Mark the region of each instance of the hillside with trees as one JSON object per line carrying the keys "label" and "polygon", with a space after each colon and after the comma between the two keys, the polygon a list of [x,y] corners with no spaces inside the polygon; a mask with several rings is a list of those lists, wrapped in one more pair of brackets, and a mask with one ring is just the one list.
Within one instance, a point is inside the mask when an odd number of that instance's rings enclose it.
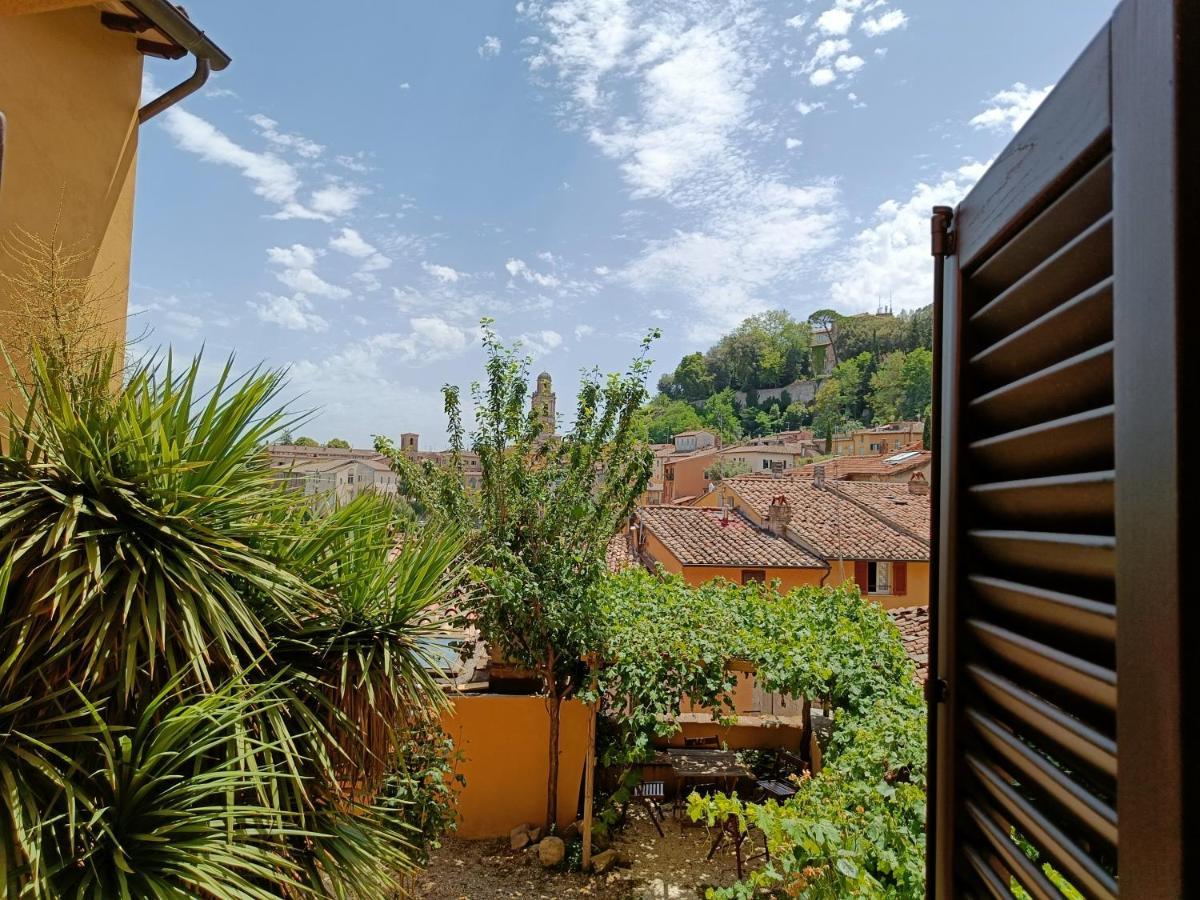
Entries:
{"label": "hillside with trees", "polygon": [[[648,441],[666,443],[675,433],[706,427],[717,431],[726,442],[810,426],[821,435],[877,423],[924,418],[931,399],[932,333],[931,309],[927,307],[910,312],[844,316],[832,310],[820,310],[801,321],[780,309],[749,317],[705,352],[685,354],[673,371],[663,375],[658,382],[659,393],[642,409],[641,424]],[[815,382],[815,398],[808,402],[781,389],[799,382]]]}

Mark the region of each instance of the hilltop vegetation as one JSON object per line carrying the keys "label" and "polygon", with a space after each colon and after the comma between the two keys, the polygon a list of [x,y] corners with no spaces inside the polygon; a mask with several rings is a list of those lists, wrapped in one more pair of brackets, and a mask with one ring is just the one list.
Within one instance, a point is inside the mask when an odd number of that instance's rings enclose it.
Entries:
{"label": "hilltop vegetation", "polygon": [[[844,316],[831,310],[818,310],[806,320],[797,320],[781,309],[750,317],[706,351],[686,354],[672,372],[663,375],[658,382],[659,393],[642,409],[642,428],[650,442],[667,442],[674,433],[701,428],[714,429],[726,442],[809,426],[823,434],[882,422],[922,419],[931,400],[932,330],[931,308],[893,314]],[[810,403],[784,389],[759,398],[760,393],[813,379],[820,383]]]}

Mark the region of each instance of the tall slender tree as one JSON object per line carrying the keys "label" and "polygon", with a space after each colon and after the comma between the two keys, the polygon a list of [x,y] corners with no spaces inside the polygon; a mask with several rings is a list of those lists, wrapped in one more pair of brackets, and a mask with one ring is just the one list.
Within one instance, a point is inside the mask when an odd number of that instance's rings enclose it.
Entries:
{"label": "tall slender tree", "polygon": [[466,446],[458,388],[443,388],[451,443],[450,465],[413,464],[385,438],[377,439],[376,448],[389,457],[403,487],[428,511],[469,525],[473,579],[479,588],[475,608],[481,630],[491,647],[540,676],[549,719],[546,827],[556,823],[559,761],[559,726],[562,703],[585,685],[585,657],[600,648],[597,586],[606,574],[605,549],[649,481],[653,457],[634,429],[638,411],[647,396],[648,349],[657,332],[650,333],[626,373],[603,376],[596,370],[583,373],[574,422],[562,438],[545,433],[543,420],[528,406],[529,359],[499,340],[489,319],[483,319],[486,379],[471,386],[476,428],[469,441],[483,468],[480,490],[466,488],[461,458]]}

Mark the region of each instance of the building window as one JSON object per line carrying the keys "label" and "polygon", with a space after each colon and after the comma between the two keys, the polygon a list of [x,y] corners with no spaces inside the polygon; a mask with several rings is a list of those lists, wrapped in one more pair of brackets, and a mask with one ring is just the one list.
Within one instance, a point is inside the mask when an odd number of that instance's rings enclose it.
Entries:
{"label": "building window", "polygon": [[770,461],[766,459],[762,459],[762,468],[765,470],[770,469]]}
{"label": "building window", "polygon": [[743,569],[741,572],[741,583],[744,585],[752,583],[765,583],[766,578],[766,574],[765,570],[759,569]]}
{"label": "building window", "polygon": [[892,563],[888,561],[879,561],[877,562],[868,562],[867,593],[872,594],[892,594]]}
{"label": "building window", "polygon": [[346,473],[346,484],[351,486],[354,482],[354,473]]}

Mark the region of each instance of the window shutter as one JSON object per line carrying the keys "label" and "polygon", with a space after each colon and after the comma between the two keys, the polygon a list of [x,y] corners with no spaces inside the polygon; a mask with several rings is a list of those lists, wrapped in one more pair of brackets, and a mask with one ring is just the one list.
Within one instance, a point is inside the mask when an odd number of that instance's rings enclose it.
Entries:
{"label": "window shutter", "polygon": [[862,594],[866,594],[868,590],[869,575],[868,574],[868,563],[865,561],[855,561],[854,566],[854,579]]}
{"label": "window shutter", "polygon": [[[1176,60],[1185,59],[1176,3],[1127,0],[955,212],[937,340],[942,349],[937,422],[933,676],[944,682],[931,709],[930,897],[1010,896],[1018,884],[1032,897],[1061,897],[1042,864],[1048,863],[1085,897],[1184,896],[1182,789],[1185,782],[1180,681],[1179,510],[1185,509],[1178,474],[1180,303],[1178,209],[1184,209],[1176,164],[1188,158],[1175,128],[1183,104]],[[1036,863],[1023,853],[1013,835],[1037,850]]]}
{"label": "window shutter", "polygon": [[907,592],[907,562],[893,562],[893,594],[897,596],[904,596]]}

